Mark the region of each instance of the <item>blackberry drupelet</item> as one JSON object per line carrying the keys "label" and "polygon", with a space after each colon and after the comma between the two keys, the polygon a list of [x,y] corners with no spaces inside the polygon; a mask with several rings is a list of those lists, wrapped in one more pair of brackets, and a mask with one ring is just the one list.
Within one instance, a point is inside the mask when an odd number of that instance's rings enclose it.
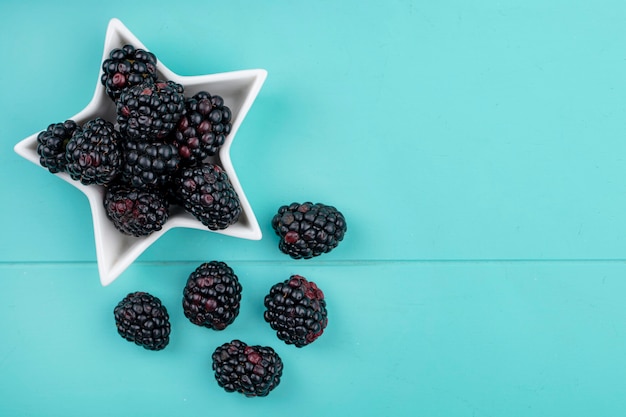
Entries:
{"label": "blackberry drupelet", "polygon": [[149,235],[156,231],[161,230],[163,226],[169,217],[169,203],[162,194],[155,190],[149,189],[138,189],[125,185],[118,184],[107,187],[103,202],[107,216],[118,230],[125,234],[137,237]]}
{"label": "blackberry drupelet", "polygon": [[165,307],[157,297],[145,292],[134,292],[127,295],[114,309],[114,314],[117,330],[120,336],[129,341],[143,347],[148,350],[162,350],[168,345],[170,333],[170,324],[168,312]]}
{"label": "blackberry drupelet", "polygon": [[67,161],[66,170],[72,179],[79,181],[85,185],[95,184],[104,185],[113,181],[119,175],[123,158],[121,144],[121,138],[113,124],[99,117],[86,122],[79,131],[78,129],[66,145],[66,157]]}
{"label": "blackberry drupelet", "polygon": [[238,220],[242,210],[239,198],[226,173],[220,166],[208,162],[194,167],[183,167],[175,177],[173,184],[177,200],[182,202],[183,207],[204,225],[211,230],[222,230],[233,224]]}
{"label": "blackberry drupelet", "polygon": [[212,355],[213,364],[212,365],[218,385],[228,392],[239,392],[248,397],[262,397],[266,396],[279,385],[283,369],[283,363],[280,357],[271,347],[263,346],[250,346],[239,340],[234,340],[217,348]]}
{"label": "blackberry drupelet", "polygon": [[163,188],[169,183],[173,174],[178,170],[180,159],[177,150],[173,144],[161,142],[147,142],[132,140],[128,140],[124,145],[124,162],[122,166],[122,181],[136,188],[157,187]]}
{"label": "blackberry drupelet", "polygon": [[122,92],[119,99],[116,103],[117,122],[121,133],[132,140],[152,141],[163,140],[172,132],[184,112],[184,105],[183,86],[172,81],[157,80],[156,82],[150,81],[128,88]]}
{"label": "blackberry drupelet", "polygon": [[192,97],[185,99],[185,113],[180,119],[177,126],[173,132],[172,141],[177,147],[181,158],[189,165],[203,161],[207,156],[215,155],[223,144],[232,127],[231,122],[232,115],[229,107],[225,106],[222,97],[217,95],[212,95],[205,91],[201,91]]}
{"label": "blackberry drupelet", "polygon": [[269,294],[265,296],[264,303],[265,307],[264,318],[276,332],[278,337],[286,343],[301,347],[308,345],[321,336],[328,323],[326,304],[323,293],[316,284],[299,275],[293,275],[288,279],[271,287]]}
{"label": "blackberry drupelet", "polygon": [[338,246],[339,242],[342,241],[347,230],[347,225],[343,214],[334,207],[319,203],[306,202],[301,204],[297,203],[281,206],[272,219],[271,223],[274,230],[280,238],[279,249],[284,253],[295,259],[308,259],[329,252]]}
{"label": "blackberry drupelet", "polygon": [[234,271],[224,262],[212,261],[201,265],[190,274],[183,292],[183,307],[184,315],[194,324],[221,331],[234,322],[239,313],[242,287]]}
{"label": "blackberry drupelet", "polygon": [[101,83],[105,86],[105,90],[107,94],[112,100],[117,101],[124,90],[133,86],[138,85],[146,81],[157,81],[157,57],[152,53],[141,49],[137,49],[132,45],[128,44],[120,48],[116,48],[111,51],[108,58],[103,61],[102,67],[103,73],[101,77]]}
{"label": "blackberry drupelet", "polygon": [[66,147],[73,134],[80,129],[76,122],[72,120],[66,120],[66,122],[50,124],[47,129],[39,133],[37,137],[37,153],[40,157],[40,165],[46,168],[52,173],[64,172],[67,164],[66,153]]}

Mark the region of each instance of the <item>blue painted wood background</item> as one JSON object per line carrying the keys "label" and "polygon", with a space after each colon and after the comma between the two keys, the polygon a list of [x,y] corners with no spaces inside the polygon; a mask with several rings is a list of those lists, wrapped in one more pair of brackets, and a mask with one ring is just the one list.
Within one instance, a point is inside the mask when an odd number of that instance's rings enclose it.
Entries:
{"label": "blue painted wood background", "polygon": [[[445,1],[311,2],[182,1],[170,6],[114,0],[94,3],[69,0],[62,3],[4,1],[0,6],[0,196],[0,415],[22,416],[147,415],[217,414],[302,415],[556,416],[623,415],[626,411],[624,376],[626,372],[626,262],[626,3],[619,1]],[[203,231],[176,229],[167,233],[109,287],[99,286],[91,216],[86,198],[76,189],[13,153],[13,146],[22,139],[78,112],[90,101],[96,83],[106,27],[110,18],[117,17],[176,74],[194,75],[254,68],[266,68],[269,76],[232,146],[233,165],[264,232],[262,241],[241,240]],[[305,275],[324,288],[329,304],[329,328],[315,344],[299,350],[279,342],[262,319],[262,298],[270,286],[294,273]],[[346,216],[350,230],[337,250],[310,261],[294,261],[279,252],[269,221],[280,204],[309,200],[336,205]],[[200,262],[226,260],[239,274],[244,290],[241,315],[227,331],[214,332],[192,326],[181,313],[180,302],[185,278]],[[232,338],[274,346],[286,362],[282,384],[266,399],[250,399],[221,391],[210,372],[210,352]],[[128,291],[150,291],[164,300],[172,315],[172,344],[162,352],[147,352],[124,342],[115,332],[111,309]]]}

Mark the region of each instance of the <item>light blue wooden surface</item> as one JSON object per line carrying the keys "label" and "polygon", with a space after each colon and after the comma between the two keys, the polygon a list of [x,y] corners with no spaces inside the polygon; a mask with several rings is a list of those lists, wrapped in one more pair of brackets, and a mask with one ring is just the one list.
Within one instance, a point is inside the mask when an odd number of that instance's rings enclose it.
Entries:
{"label": "light blue wooden surface", "polygon": [[[241,415],[298,415],[577,416],[624,414],[625,335],[626,165],[626,4],[621,1],[454,1],[306,2],[185,1],[169,7],[146,2],[71,2],[62,3],[6,1],[0,5],[0,196],[0,416],[167,415],[203,413]],[[76,189],[13,153],[13,146],[22,139],[81,110],[91,99],[97,78],[107,22],[117,17],[172,70],[184,76],[264,67],[269,76],[231,147],[233,164],[265,234],[261,241],[240,240],[202,231],[176,229],[166,234],[109,287],[99,286],[91,219],[87,199]],[[262,321],[262,297],[272,284],[295,272],[308,276],[325,289],[331,314],[328,330],[315,344],[300,350],[281,344]],[[350,228],[343,243],[331,253],[309,261],[292,261],[279,252],[269,221],[280,204],[309,200],[334,204],[345,213]],[[234,326],[220,333],[193,327],[182,315],[179,302],[185,277],[200,261],[224,260],[241,273],[245,302]],[[273,345],[285,359],[285,376],[278,389],[265,399],[248,399],[221,391],[210,373],[210,351],[232,337]],[[165,301],[174,319],[171,347],[157,353],[135,349],[115,335],[111,309],[129,290],[151,290]]]}
{"label": "light blue wooden surface", "polygon": [[[172,415],[209,413],[216,415],[343,415],[353,409],[361,415],[495,416],[620,415],[626,410],[624,382],[626,335],[623,324],[624,265],[614,263],[544,262],[534,263],[451,263],[387,262],[295,267],[289,262],[231,262],[244,287],[240,317],[222,333],[194,326],[183,316],[180,303],[185,277],[196,265],[192,263],[134,265],[123,278],[103,289],[95,279],[88,279],[92,265],[14,265],[2,267],[0,321],[3,342],[0,348],[2,415],[52,416],[109,415]],[[329,311],[329,325],[325,334],[312,345],[299,350],[278,342],[262,318],[262,298],[272,284],[295,271],[315,280],[325,290]],[[215,347],[233,338],[274,346],[286,365],[281,385],[266,398],[251,399],[226,393],[216,386],[210,371],[210,354]],[[161,352],[147,352],[120,339],[112,323],[112,308],[123,294],[140,288],[160,297],[171,313],[172,332],[170,345]]]}

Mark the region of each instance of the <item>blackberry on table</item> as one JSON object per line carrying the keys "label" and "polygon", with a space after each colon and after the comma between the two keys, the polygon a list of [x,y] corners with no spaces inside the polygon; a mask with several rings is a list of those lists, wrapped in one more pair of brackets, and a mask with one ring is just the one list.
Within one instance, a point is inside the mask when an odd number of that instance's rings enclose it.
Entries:
{"label": "blackberry on table", "polygon": [[218,385],[228,392],[239,392],[248,397],[262,397],[266,396],[279,385],[283,370],[283,363],[280,357],[271,347],[258,345],[250,346],[239,340],[234,340],[218,347],[212,355],[212,365]]}
{"label": "blackberry on table", "polygon": [[111,50],[108,58],[103,61],[102,68],[101,82],[104,86],[107,94],[112,100],[117,101],[124,90],[131,87],[142,83],[147,80],[152,81],[157,81],[157,59],[154,54],[145,50],[135,48],[133,45],[127,44],[122,47]]}
{"label": "blackberry on table", "polygon": [[183,292],[183,307],[184,315],[194,324],[221,331],[234,322],[239,313],[242,287],[234,271],[225,262],[211,261],[200,265],[189,276]]}
{"label": "blackberry on table", "polygon": [[40,157],[40,165],[46,168],[52,173],[64,172],[67,164],[66,153],[66,147],[73,134],[80,129],[76,122],[72,120],[67,120],[62,123],[54,123],[49,125],[46,130],[39,133],[37,137],[37,153]]}
{"label": "blackberry on table", "polygon": [[106,188],[105,194],[103,202],[107,216],[112,222],[117,230],[125,234],[137,237],[149,235],[156,231],[161,230],[163,226],[169,217],[169,203],[162,194],[155,190],[151,189],[138,189],[125,185],[117,184]]}
{"label": "blackberry on table", "polygon": [[132,140],[153,141],[165,139],[175,127],[184,111],[184,90],[183,86],[172,81],[158,80],[154,82],[150,80],[124,90],[116,104],[116,119],[122,134]]}
{"label": "blackberry on table", "polygon": [[194,167],[183,167],[175,177],[173,183],[176,199],[182,203],[183,207],[204,225],[211,230],[222,230],[233,224],[238,220],[242,210],[240,200],[229,179],[227,174],[218,164],[204,163]]}
{"label": "blackberry on table", "polygon": [[347,230],[347,225],[343,214],[334,207],[320,203],[305,202],[281,206],[272,219],[271,224],[274,230],[279,237],[279,249],[284,253],[295,259],[309,259],[331,251],[342,241]]}
{"label": "blackberry on table", "polygon": [[114,314],[117,330],[120,336],[127,340],[148,350],[161,350],[168,346],[171,327],[167,310],[158,298],[146,292],[134,292],[128,294],[114,309]]}
{"label": "blackberry on table", "polygon": [[72,179],[79,181],[85,185],[95,184],[104,185],[113,181],[119,175],[123,158],[121,146],[121,139],[113,124],[102,118],[98,117],[85,123],[81,129],[77,129],[66,145],[66,157],[67,161],[66,170]]}
{"label": "blackberry on table", "polygon": [[308,345],[321,336],[328,323],[326,304],[323,292],[319,289],[315,283],[299,275],[292,275],[290,278],[271,287],[270,292],[264,298],[265,311],[264,318],[276,332],[278,337],[286,343],[301,347]]}
{"label": "blackberry on table", "polygon": [[232,114],[229,107],[225,106],[223,98],[217,95],[212,95],[204,90],[185,100],[185,113],[180,119],[172,135],[172,141],[177,147],[182,160],[188,164],[192,164],[202,161],[208,156],[215,155],[223,144],[232,127],[231,122]]}
{"label": "blackberry on table", "polygon": [[178,170],[180,159],[177,151],[173,144],[162,142],[147,142],[132,140],[127,140],[124,145],[124,162],[122,166],[122,181],[136,188],[157,187],[163,187],[170,182],[172,175]]}

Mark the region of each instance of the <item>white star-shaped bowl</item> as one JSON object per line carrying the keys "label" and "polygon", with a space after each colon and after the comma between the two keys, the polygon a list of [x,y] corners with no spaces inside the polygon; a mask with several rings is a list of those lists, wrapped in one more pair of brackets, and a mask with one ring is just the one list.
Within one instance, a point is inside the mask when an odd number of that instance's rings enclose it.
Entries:
{"label": "white star-shaped bowl", "polygon": [[[238,129],[259,92],[268,74],[264,69],[256,69],[195,76],[181,76],[174,73],[158,60],[157,71],[159,78],[176,82],[184,86],[184,96],[189,97],[200,91],[207,91],[213,95],[220,95],[232,112],[232,128],[217,156],[210,157],[211,162],[219,164],[226,172],[241,201],[242,212],[238,221],[226,229],[217,231],[211,231],[188,213],[177,207],[173,207],[168,220],[162,229],[146,237],[135,237],[124,235],[116,229],[107,217],[103,204],[104,187],[93,185],[86,186],[71,179],[67,173],[49,174],[55,175],[82,191],[87,197],[91,208],[94,228],[95,244],[100,280],[103,286],[110,284],[152,244],[169,230],[176,227],[198,229],[245,239],[256,240],[261,239],[262,233],[252,209],[243,191],[230,159],[230,147]],[[100,81],[101,68],[93,98],[85,108],[72,117],[67,117],[80,125],[98,116],[115,123],[115,105],[107,95]],[[106,34],[102,61],[107,58],[112,49],[121,47],[126,44],[131,44],[138,48],[148,50],[119,20],[114,18],[109,23]],[[17,143],[14,148],[15,152],[43,169],[40,164],[37,152],[37,137],[39,131]]]}

